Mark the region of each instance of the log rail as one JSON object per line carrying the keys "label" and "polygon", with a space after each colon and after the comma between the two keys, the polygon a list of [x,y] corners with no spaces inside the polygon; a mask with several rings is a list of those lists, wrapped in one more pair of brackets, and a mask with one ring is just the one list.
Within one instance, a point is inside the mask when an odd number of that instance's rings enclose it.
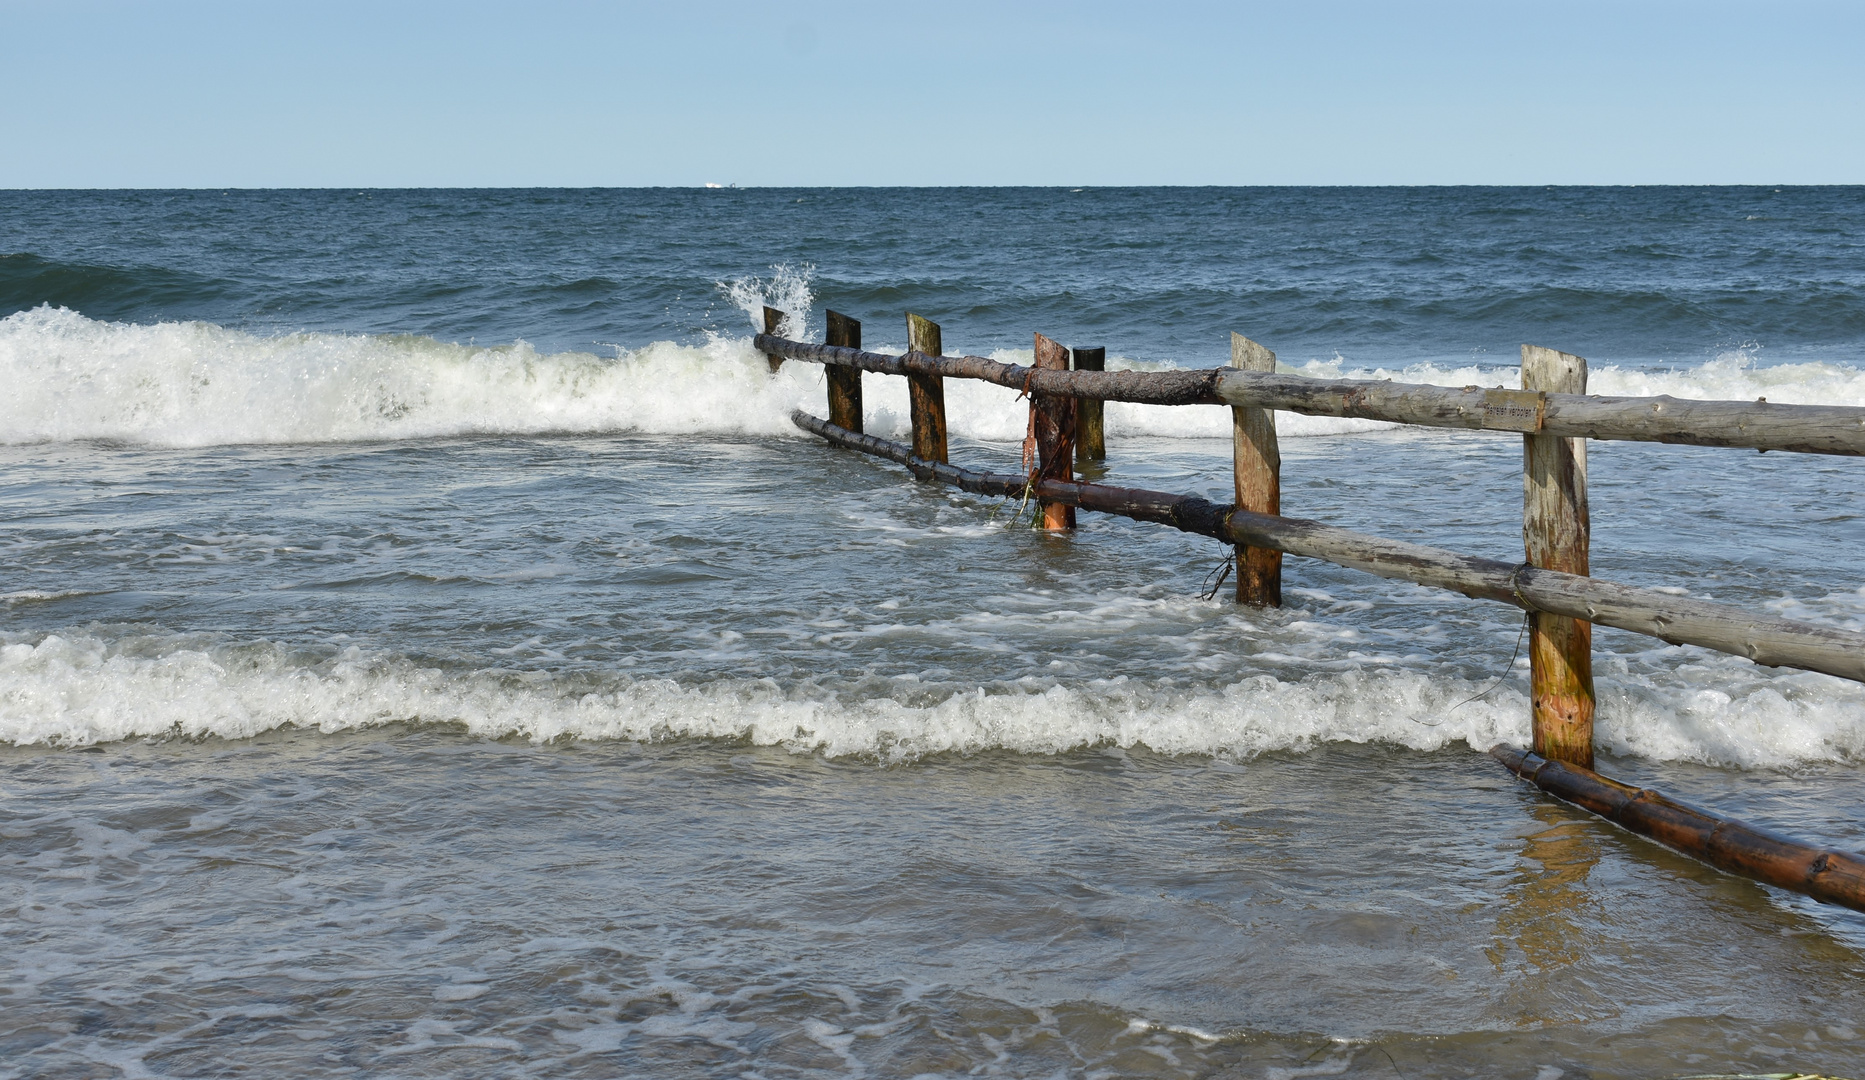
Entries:
{"label": "log rail", "polygon": [[1461,388],[1383,381],[1314,379],[1295,375],[1224,368],[1151,372],[1036,369],[975,356],[936,356],[913,352],[898,356],[799,342],[760,333],[753,346],[768,355],[889,374],[973,378],[1022,391],[1155,405],[1221,404],[1421,426],[1625,441],[1637,441],[1865,457],[1865,407],[1689,400],[1670,397],[1607,397],[1469,386]]}
{"label": "log rail", "polygon": [[[1803,669],[1865,683],[1865,632],[1756,615],[1752,610],[1589,577],[1585,440],[1621,440],[1865,457],[1865,408],[1586,395],[1586,360],[1550,349],[1523,346],[1522,389],[1435,386],[1384,381],[1314,379],[1275,371],[1274,353],[1240,335],[1232,335],[1232,367],[1206,370],[1104,371],[1104,349],[1066,348],[1038,334],[1033,367],[941,352],[939,326],[909,314],[909,350],[898,356],[860,350],[860,323],[831,311],[829,345],[775,337],[782,314],[768,308],[753,346],[777,367],[786,359],[824,364],[830,372],[830,422],[797,410],[792,421],[836,446],[898,462],[918,477],[978,494],[1035,499],[1044,528],[1061,532],[1073,526],[1075,509],[1111,513],[1214,538],[1236,548],[1238,602],[1280,607],[1280,557],[1286,553],[1523,608],[1534,620],[1530,652],[1531,750],[1491,750],[1514,774],[1569,803],[1726,871],[1865,912],[1865,858],[1797,843],[1593,773],[1593,623],[1749,658],[1757,664]],[[1524,537],[1527,559],[1518,564],[1383,538],[1281,514],[1274,411],[1513,434],[1524,441]],[[1100,402],[1232,406],[1236,503],[1078,481],[1070,463],[1079,440],[1086,461],[1105,457],[1099,407]],[[1032,400],[1024,473],[979,472],[947,462],[944,378],[976,379],[1015,389]],[[861,432],[859,378],[863,371],[908,377],[915,435],[911,447]]]}
{"label": "log rail", "polygon": [[1581,767],[1498,745],[1489,752],[1509,770],[1557,798],[1724,871],[1808,895],[1819,901],[1865,912],[1865,857],[1804,844],[1666,797],[1653,790],[1633,787]]}
{"label": "log rail", "polygon": [[1393,540],[1303,519],[1254,513],[1194,496],[1089,483],[1039,479],[1033,486],[1027,475],[976,471],[917,457],[903,444],[852,432],[797,410],[791,415],[795,425],[836,445],[903,464],[918,477],[983,495],[1017,497],[1026,493],[1040,500],[1162,524],[1236,545],[1254,546],[1325,561],[1376,575],[1647,635],[1678,645],[1694,645],[1748,658],[1761,665],[1798,668],[1865,683],[1865,633],[1791,620],[1758,616],[1748,608],[1681,597],[1666,592]]}

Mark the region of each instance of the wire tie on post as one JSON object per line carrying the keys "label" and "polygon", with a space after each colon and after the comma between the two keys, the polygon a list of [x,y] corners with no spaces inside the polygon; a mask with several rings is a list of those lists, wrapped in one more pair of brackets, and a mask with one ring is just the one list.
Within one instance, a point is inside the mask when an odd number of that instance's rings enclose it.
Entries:
{"label": "wire tie on post", "polygon": [[[1217,566],[1205,576],[1205,585],[1209,586],[1201,593],[1201,600],[1213,600],[1228,578],[1235,564],[1236,554],[1234,548]],[[1215,574],[1216,581],[1211,580]]]}
{"label": "wire tie on post", "polygon": [[1525,560],[1514,568],[1509,576],[1508,583],[1511,591],[1520,606],[1526,611],[1532,614],[1536,609],[1521,592],[1518,580],[1519,575],[1522,571],[1531,567],[1531,563]]}
{"label": "wire tie on post", "polygon": [[[1523,618],[1511,656],[1502,674],[1484,690],[1461,701],[1446,712],[1452,712],[1466,704],[1486,696],[1499,686],[1509,675],[1519,655],[1523,639],[1532,624],[1535,610],[1521,594],[1516,582],[1517,575],[1531,564],[1525,561],[1513,570],[1509,579],[1511,590],[1524,608]],[[1419,721],[1424,726],[1437,726],[1443,722],[1427,723]]]}
{"label": "wire tie on post", "polygon": [[1033,366],[1026,371],[1022,389],[1012,403],[1031,397],[1033,379],[1038,369]]}

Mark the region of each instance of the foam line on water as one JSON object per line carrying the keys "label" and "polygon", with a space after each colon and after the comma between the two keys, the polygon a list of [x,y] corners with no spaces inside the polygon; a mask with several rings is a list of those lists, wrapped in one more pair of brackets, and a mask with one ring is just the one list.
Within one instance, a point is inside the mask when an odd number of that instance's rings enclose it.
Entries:
{"label": "foam line on water", "polygon": [[[524,342],[494,347],[443,343],[428,337],[317,333],[264,336],[201,322],[137,325],[96,321],[71,310],[44,306],[0,319],[0,443],[108,439],[138,445],[185,447],[249,443],[310,443],[549,433],[620,433],[797,436],[787,417],[793,409],[824,410],[824,376],[820,366],[790,361],[774,376],[747,339],[716,336],[697,344],[658,342],[607,357],[590,352],[540,353]],[[1650,372],[1596,364],[1591,387],[1595,392],[1865,405],[1865,371],[1833,362],[1758,367],[1748,355],[1731,353],[1696,367]],[[1015,442],[1025,435],[1028,408],[1012,390],[971,380],[946,381],[950,430],[960,437]],[[1223,407],[1172,408],[1112,402],[1106,412],[1109,437],[1228,438],[1230,417]],[[1394,369],[1356,367],[1335,359],[1295,365],[1288,370],[1321,377],[1387,378],[1452,385],[1511,385],[1515,373],[1509,368],[1420,364]],[[874,434],[899,437],[909,429],[905,380],[871,375],[865,382],[866,426]],[[1377,422],[1282,414],[1277,419],[1282,434],[1293,438],[1384,428]],[[998,350],[998,359],[1028,364],[1030,350]],[[1112,368],[1153,366],[1113,358]]]}
{"label": "foam line on water", "polygon": [[[1774,403],[1865,406],[1865,369],[1843,363],[1822,361],[1761,365],[1752,350],[1734,348],[1698,365],[1645,369],[1594,360],[1589,362],[1588,393],[1605,396],[1646,396],[1669,395],[1686,399],[1749,400],[1764,397]],[[1381,379],[1449,386],[1520,386],[1518,366],[1426,362],[1396,367],[1356,364],[1338,357],[1282,366],[1284,370],[1316,378]]]}
{"label": "foam line on water", "polygon": [[[1478,689],[1466,680],[1401,668],[1369,666],[1288,679],[1256,674],[1226,686],[1162,687],[1120,678],[1044,684],[1031,680],[932,691],[916,681],[910,694],[892,696],[817,683],[783,687],[768,679],[725,679],[694,683],[611,674],[446,670],[355,647],[318,658],[268,642],[237,644],[173,633],[72,631],[29,637],[11,634],[0,647],[0,741],[18,745],[78,745],[143,737],[246,738],[287,725],[333,733],[393,723],[455,724],[483,737],[651,740],[690,738],[740,740],[810,753],[906,760],[933,753],[1002,750],[1043,754],[1099,745],[1145,747],[1172,754],[1247,756],[1338,741],[1381,742],[1423,750],[1525,742],[1527,703],[1509,686],[1457,707]],[[1602,695],[1601,734],[1607,747],[1645,757],[1771,768],[1865,757],[1865,689],[1831,680],[1801,684],[1727,680],[1728,671],[1713,671],[1726,688],[1689,694],[1608,680]]]}

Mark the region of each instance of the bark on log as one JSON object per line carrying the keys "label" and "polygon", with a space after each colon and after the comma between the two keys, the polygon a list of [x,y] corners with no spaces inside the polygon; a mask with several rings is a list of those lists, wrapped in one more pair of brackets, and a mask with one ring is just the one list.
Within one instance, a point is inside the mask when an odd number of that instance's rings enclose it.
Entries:
{"label": "bark on log", "polygon": [[[825,365],[830,423],[858,433],[863,430],[863,401],[860,369]],[[826,312],[827,328],[825,338],[828,345],[859,349],[861,342],[861,324],[856,320],[832,310]]]}
{"label": "bark on log", "polygon": [[[1281,514],[1279,479],[1280,461],[1274,415],[1272,411],[1253,406],[1232,406],[1234,487],[1237,508],[1271,516]],[[1256,606],[1281,607],[1281,552],[1276,549],[1244,545],[1235,548],[1236,602]],[[1231,333],[1231,367],[1242,370],[1274,372],[1275,353],[1240,334]]]}
{"label": "bark on log", "polygon": [[1499,431],[1540,431],[1551,435],[1622,441],[1640,441],[1853,456],[1865,455],[1865,408],[1754,402],[1686,400],[1669,397],[1605,397],[1558,393],[1536,394],[1493,388],[1451,388],[1392,382],[1310,379],[1295,375],[1224,372],[1216,389],[1227,402],[1316,415],[1361,418],[1424,426]]}
{"label": "bark on log", "polygon": [[[1351,417],[1422,426],[1512,432],[1542,431],[1560,436],[1854,456],[1865,456],[1865,408],[1646,397],[1582,396],[1475,387],[1453,388],[1379,381],[1321,380],[1286,374],[1212,369],[1157,372],[1043,372],[1029,384],[1032,390],[1100,399],[1164,405],[1227,404],[1326,416]],[[894,374],[927,373],[979,379],[1022,391],[1030,369],[973,356],[899,357],[792,341],[766,334],[754,338],[754,347],[773,355]]]}
{"label": "bark on log", "polygon": [[[908,379],[914,452],[923,458],[944,462],[948,460],[947,427],[943,393],[943,374],[921,366],[904,371]],[[907,359],[916,353],[932,357],[940,356],[942,348],[941,331],[938,325],[910,312],[907,316],[909,353]]]}
{"label": "bark on log", "polygon": [[[1038,457],[1037,476],[1039,481],[1072,481],[1076,398],[1037,392],[1030,395],[1030,420]],[[1069,350],[1037,332],[1034,336],[1034,367],[1039,370],[1068,370]],[[1042,527],[1046,530],[1059,531],[1075,528],[1074,506],[1064,502],[1039,499]]]}
{"label": "bark on log", "polygon": [[[1135,519],[1169,525],[1181,530],[1219,538],[1227,537],[1225,518],[1232,508],[1196,497],[1081,482],[1042,481],[1037,488],[1041,496],[1079,508],[1117,514]],[[846,431],[799,410],[792,413],[793,423],[839,447],[860,451],[907,466],[918,479],[939,481],[975,494],[1021,498],[1029,481],[1024,474],[975,471],[919,458],[908,446],[869,435]]]}
{"label": "bark on log", "polygon": [[1033,368],[972,356],[908,355],[896,356],[794,341],[761,334],[754,339],[754,348],[775,351],[788,358],[820,363],[852,366],[868,371],[902,375],[921,373],[982,380],[1023,392],[1024,388],[1054,394],[1164,405],[1225,404],[1216,394],[1217,369],[1159,372],[1040,371],[1032,376]]}
{"label": "bark on log", "polygon": [[[763,308],[763,320],[766,336],[774,335],[781,323],[784,313],[766,304]],[[770,373],[778,372],[784,359],[783,354],[767,351],[766,355]]]}
{"label": "bark on log", "polygon": [[1584,768],[1499,745],[1489,751],[1512,772],[1562,800],[1719,869],[1808,895],[1822,902],[1865,912],[1865,857],[1804,844],[1667,798],[1652,790],[1632,787]]}
{"label": "bark on log", "polygon": [[905,465],[918,479],[938,481],[975,494],[995,496],[1020,496],[1026,488],[1029,479],[1025,475],[974,471],[926,459],[914,454],[911,447],[873,436],[846,430],[799,410],[793,412],[791,418],[798,427],[824,438],[832,445],[866,453]]}
{"label": "bark on log", "polygon": [[1865,633],[1756,615],[1751,608],[1691,599],[1644,588],[1460,554],[1292,518],[1275,518],[1238,511],[1229,515],[1230,540],[1280,548],[1286,553],[1319,559],[1378,575],[1510,604],[1532,611],[1550,612],[1655,637],[1675,645],[1690,644],[1745,657],[1761,665],[1802,668],[1865,683]]}
{"label": "bark on log", "polygon": [[[1289,554],[1315,558],[1362,571],[1537,611],[1546,611],[1655,637],[1675,645],[1694,645],[1747,658],[1763,666],[1794,667],[1865,683],[1865,633],[1754,614],[1750,608],[1680,597],[1663,592],[1376,537],[1307,520],[1257,514],[1190,496],[1093,484],[1046,481],[1039,485],[1038,496],[1080,507],[1163,524],[1230,543],[1275,548]],[[843,430],[799,411],[792,414],[793,423],[836,444],[905,464],[918,476],[984,495],[1021,495],[1028,478],[1015,474],[981,473],[916,458],[908,446]]]}
{"label": "bark on log", "polygon": [[[1102,461],[1106,459],[1104,424],[1104,401],[1094,398],[1078,398],[1077,402],[1076,425],[1076,446],[1080,458],[1085,461]],[[1073,348],[1072,353],[1074,371],[1105,371],[1105,347]]]}
{"label": "bark on log", "polygon": [[[1585,621],[1539,611],[1531,619],[1529,643],[1533,751],[1546,757],[1587,768],[1592,767],[1595,694],[1591,666],[1591,625]],[[1590,525],[1587,500],[1586,441],[1539,432],[1524,435],[1524,543],[1527,560],[1533,566],[1584,576],[1589,574]],[[1585,359],[1555,350],[1522,345],[1521,377],[1524,390],[1584,395],[1587,375]]]}

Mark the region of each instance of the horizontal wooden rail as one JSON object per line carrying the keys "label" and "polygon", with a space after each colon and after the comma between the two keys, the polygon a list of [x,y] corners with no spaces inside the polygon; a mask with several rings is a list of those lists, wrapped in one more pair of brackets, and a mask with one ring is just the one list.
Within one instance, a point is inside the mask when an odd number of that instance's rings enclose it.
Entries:
{"label": "horizontal wooden rail", "polygon": [[1140,372],[1134,371],[1042,370],[970,356],[891,355],[799,342],[760,333],[753,347],[770,355],[891,374],[931,374],[983,380],[1023,391],[1159,405],[1224,404],[1415,425],[1627,441],[1642,441],[1865,457],[1865,408],[1681,399],[1669,397],[1609,397],[1472,387],[1456,388],[1385,381],[1324,380],[1286,374],[1229,369]]}
{"label": "horizontal wooden rail", "polygon": [[1819,901],[1865,912],[1865,856],[1811,846],[1672,800],[1652,790],[1633,787],[1578,766],[1550,760],[1533,753],[1498,745],[1489,751],[1512,772],[1562,800],[1722,870],[1808,895]]}
{"label": "horizontal wooden rail", "polygon": [[1456,388],[1382,381],[1313,379],[1289,374],[1221,371],[1216,391],[1226,402],[1317,415],[1371,419],[1415,425],[1529,433],[1619,441],[1642,441],[1852,456],[1865,455],[1865,408],[1682,399],[1671,397],[1610,397],[1473,387]]}
{"label": "horizontal wooden rail", "polygon": [[[1521,390],[1312,378],[1277,372],[1272,351],[1233,333],[1230,369],[1104,372],[1101,349],[1078,349],[1073,371],[1060,344],[1035,334],[1036,365],[1028,367],[971,356],[944,356],[937,325],[910,313],[909,352],[901,356],[863,352],[856,337],[831,337],[847,347],[806,344],[762,333],[753,340],[769,356],[831,365],[831,409],[838,377],[858,383],[860,370],[906,376],[914,393],[912,448],[796,411],[795,424],[837,445],[899,462],[918,476],[980,494],[1035,500],[1045,529],[1072,528],[1074,509],[1099,510],[1204,535],[1235,546],[1239,602],[1279,606],[1279,559],[1289,553],[1518,607],[1533,614],[1529,639],[1532,751],[1491,750],[1514,772],[1554,795],[1721,869],[1865,912],[1865,858],[1801,844],[1594,774],[1592,626],[1599,624],[1745,657],[1761,665],[1800,668],[1865,683],[1865,633],[1757,615],[1751,608],[1696,600],[1590,577],[1585,448],[1590,439],[1644,441],[1865,457],[1865,408],[1588,395],[1585,359],[1550,349],[1522,346]],[[1275,411],[1524,435],[1524,562],[1487,560],[1280,515]],[[1202,498],[1076,481],[1069,465],[1080,400],[1168,405],[1231,405],[1236,503],[1221,505]],[[943,398],[923,409],[921,389],[949,376],[994,382],[1030,397],[1030,426],[1020,473],[978,472],[947,464]]]}
{"label": "horizontal wooden rail", "polygon": [[1154,372],[1070,370],[1049,370],[1004,363],[977,356],[933,356],[912,351],[900,356],[801,342],[760,334],[753,339],[757,349],[788,358],[831,365],[843,365],[880,373],[902,375],[936,375],[977,379],[1023,391],[1161,405],[1224,404],[1216,392],[1217,369]]}
{"label": "horizontal wooden rail", "polygon": [[1757,615],[1747,608],[1675,596],[1669,593],[1377,537],[1307,520],[1252,513],[1192,496],[1074,482],[1044,481],[1031,488],[1025,475],[973,471],[916,458],[907,446],[842,429],[798,410],[791,415],[796,425],[837,445],[905,464],[917,476],[988,496],[1022,495],[1168,525],[1215,539],[1315,558],[1378,575],[1645,634],[1677,645],[1694,645],[1745,657],[1761,665],[1800,668],[1865,683],[1865,633]]}

